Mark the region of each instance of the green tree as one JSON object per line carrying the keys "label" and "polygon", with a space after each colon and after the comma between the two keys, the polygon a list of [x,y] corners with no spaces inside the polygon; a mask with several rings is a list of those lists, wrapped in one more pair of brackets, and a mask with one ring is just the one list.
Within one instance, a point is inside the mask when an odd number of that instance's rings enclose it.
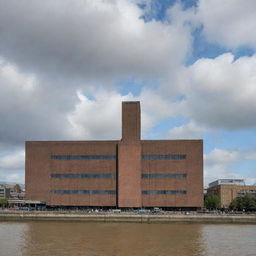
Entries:
{"label": "green tree", "polygon": [[230,209],[234,210],[243,211],[243,210],[248,211],[256,211],[256,195],[248,194],[247,194],[243,197],[238,197],[233,200],[230,205]]}
{"label": "green tree", "polygon": [[3,198],[1,199],[0,200],[0,207],[4,208],[5,207],[8,205],[8,198]]}
{"label": "green tree", "polygon": [[205,202],[205,207],[208,209],[217,209],[221,208],[221,203],[219,197],[216,195],[210,195],[206,197]]}

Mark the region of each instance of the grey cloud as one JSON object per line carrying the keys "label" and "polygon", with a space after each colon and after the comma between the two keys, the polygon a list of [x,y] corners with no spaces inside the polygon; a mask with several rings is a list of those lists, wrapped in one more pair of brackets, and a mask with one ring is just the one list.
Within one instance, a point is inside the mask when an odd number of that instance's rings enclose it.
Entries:
{"label": "grey cloud", "polygon": [[[97,121],[90,117],[93,112],[83,108],[85,115],[75,112],[78,105],[77,90],[80,89],[86,93],[92,89],[113,86],[113,82],[120,77],[132,76],[138,79],[151,79],[160,76],[168,76],[172,67],[179,65],[186,54],[190,43],[189,31],[178,24],[164,24],[154,21],[146,23],[138,17],[143,13],[133,1],[94,1],[48,0],[42,1],[26,0],[22,1],[14,0],[6,1],[0,0],[0,116],[1,120],[0,133],[1,147],[23,145],[24,140],[72,139],[78,137],[76,128],[82,130],[82,135],[85,139],[94,138],[95,131],[104,136],[112,137],[113,131],[112,124],[106,121],[105,128]],[[9,72],[7,67],[11,67],[14,71]],[[98,94],[97,90],[93,89],[93,93]],[[152,123],[150,117],[148,123]],[[75,119],[75,114],[79,117]],[[94,128],[99,125],[99,129]],[[111,96],[108,100],[112,100]]]}
{"label": "grey cloud", "polygon": [[256,77],[255,73],[256,67],[256,56],[248,57],[242,57],[236,60],[232,54],[223,54],[214,59],[201,59],[188,68],[188,74],[189,80],[187,88],[186,101],[184,104],[184,111],[186,115],[197,123],[211,128],[231,130],[237,130],[256,127],[256,119],[251,117],[256,116],[256,103],[254,95],[256,94],[255,81]]}
{"label": "grey cloud", "polygon": [[9,182],[11,182],[9,181],[21,183],[20,182],[24,183],[24,165],[25,155],[24,150],[13,152],[8,153],[10,154],[1,155],[0,158],[0,181]]}
{"label": "grey cloud", "polygon": [[75,95],[72,99],[72,93],[67,89],[60,94],[58,89],[56,87],[48,85],[47,89],[42,89],[40,82],[35,80],[31,82],[31,88],[25,88],[26,82],[32,78],[29,75],[20,73],[14,66],[7,64],[2,64],[0,67],[0,114],[1,121],[0,130],[0,140],[2,145],[7,144],[14,146],[20,145],[24,145],[24,140],[28,140],[57,139],[64,138],[66,133],[65,126],[67,130],[69,124],[66,117],[66,113],[73,110]]}
{"label": "grey cloud", "polygon": [[201,139],[203,135],[206,131],[204,128],[193,122],[188,122],[190,123],[181,126],[175,127],[168,131],[166,135],[168,138],[175,139]]}
{"label": "grey cloud", "polygon": [[165,74],[171,66],[180,61],[186,55],[188,31],[178,30],[174,27],[156,22],[145,23],[139,18],[142,12],[135,4],[128,1],[115,2],[111,1],[90,1],[50,0],[40,1],[28,0],[24,1],[14,0],[6,1],[0,0],[0,55],[9,61],[15,63],[27,72],[39,74],[45,78],[61,79],[72,84],[74,79],[78,82],[88,81],[107,80],[113,81],[114,77],[131,75],[146,78],[158,76]]}
{"label": "grey cloud", "polygon": [[1,170],[0,168],[0,182],[8,182],[23,183],[23,184],[25,183],[25,179],[24,170]]}
{"label": "grey cloud", "polygon": [[198,7],[196,17],[203,25],[203,31],[205,36],[208,41],[229,47],[230,48],[238,48],[242,46],[251,47],[256,49],[256,38],[254,33],[256,26],[256,18],[255,14],[256,2],[253,0],[249,0],[243,1],[237,0],[225,2],[221,0],[198,0]]}
{"label": "grey cloud", "polygon": [[228,149],[220,149],[216,148],[204,156],[204,165],[205,187],[209,183],[215,180],[222,178],[236,178],[245,179],[247,184],[252,184],[256,181],[255,177],[255,173],[251,172],[249,173],[245,171],[236,170],[235,164],[244,162],[248,160],[248,154],[256,161],[255,154],[255,149],[240,151]]}

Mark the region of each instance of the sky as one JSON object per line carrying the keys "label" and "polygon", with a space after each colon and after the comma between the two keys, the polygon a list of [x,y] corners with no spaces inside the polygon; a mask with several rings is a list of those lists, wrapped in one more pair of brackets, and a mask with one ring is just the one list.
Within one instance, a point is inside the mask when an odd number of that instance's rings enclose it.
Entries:
{"label": "sky", "polygon": [[256,0],[251,0],[78,0],[0,0],[0,181],[24,183],[25,140],[90,140],[121,139],[121,101],[141,101],[142,119],[142,139],[204,139],[204,186],[218,178],[244,178],[247,185],[256,183],[256,37]]}

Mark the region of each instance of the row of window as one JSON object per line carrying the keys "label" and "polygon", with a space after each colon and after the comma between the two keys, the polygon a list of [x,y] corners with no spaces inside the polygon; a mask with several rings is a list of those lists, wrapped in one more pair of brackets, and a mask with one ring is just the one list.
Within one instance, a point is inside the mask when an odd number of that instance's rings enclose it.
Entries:
{"label": "row of window", "polygon": [[[56,160],[83,160],[100,159],[116,159],[116,155],[53,155],[52,154],[51,159]],[[155,159],[186,159],[186,155],[142,155],[142,159],[148,160]]]}
{"label": "row of window", "polygon": [[[110,173],[112,174],[51,174],[51,177],[54,178],[110,178],[114,179],[116,178],[116,174]],[[142,173],[141,178],[186,178],[187,176],[187,174],[143,174]]]}
{"label": "row of window", "polygon": [[[116,194],[116,191],[114,190],[54,190],[50,192],[54,194]],[[142,194],[179,194],[185,194],[188,192],[184,190],[148,190],[146,191],[142,191]]]}
{"label": "row of window", "polygon": [[51,174],[51,177],[54,178],[110,178],[114,179],[116,178],[116,174],[112,174],[112,173],[110,174]]}
{"label": "row of window", "polygon": [[153,159],[186,159],[186,155],[142,155],[142,159],[150,160]]}
{"label": "row of window", "polygon": [[56,160],[83,160],[100,159],[116,159],[116,156],[114,155],[53,155],[52,154],[51,159]]}
{"label": "row of window", "polygon": [[187,176],[187,174],[142,174],[142,178],[186,178]]}
{"label": "row of window", "polygon": [[54,191],[50,191],[54,194],[116,194],[116,191],[114,190],[52,190]]}
{"label": "row of window", "polygon": [[184,190],[145,190],[147,191],[142,191],[142,194],[185,194],[188,192]]}

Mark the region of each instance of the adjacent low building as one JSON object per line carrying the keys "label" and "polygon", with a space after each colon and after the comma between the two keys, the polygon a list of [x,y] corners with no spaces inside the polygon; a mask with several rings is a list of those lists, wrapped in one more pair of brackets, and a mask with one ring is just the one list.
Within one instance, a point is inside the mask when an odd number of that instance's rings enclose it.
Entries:
{"label": "adjacent low building", "polygon": [[24,199],[25,195],[25,191],[22,189],[20,185],[16,184],[17,185],[10,184],[6,183],[8,184],[0,184],[0,198],[17,199]]}
{"label": "adjacent low building", "polygon": [[232,185],[241,186],[245,186],[245,181],[242,179],[219,179],[213,182],[209,183],[209,188],[214,187],[218,185]]}
{"label": "adjacent low building", "polygon": [[130,208],[153,207],[192,208],[201,208],[203,204],[203,140],[141,140],[140,102],[122,102],[122,139],[109,141],[26,141],[26,199],[44,201],[47,205],[54,206],[98,206]]}
{"label": "adjacent low building", "polygon": [[11,196],[11,190],[10,188],[5,186],[6,185],[0,185],[0,199],[5,198],[10,198]]}
{"label": "adjacent low building", "polygon": [[222,208],[227,208],[229,207],[231,202],[237,197],[239,197],[243,196],[247,194],[256,194],[256,186],[251,186],[245,185],[245,183],[243,179],[219,179],[209,184],[209,188],[207,190],[207,195],[217,195],[220,199]]}

